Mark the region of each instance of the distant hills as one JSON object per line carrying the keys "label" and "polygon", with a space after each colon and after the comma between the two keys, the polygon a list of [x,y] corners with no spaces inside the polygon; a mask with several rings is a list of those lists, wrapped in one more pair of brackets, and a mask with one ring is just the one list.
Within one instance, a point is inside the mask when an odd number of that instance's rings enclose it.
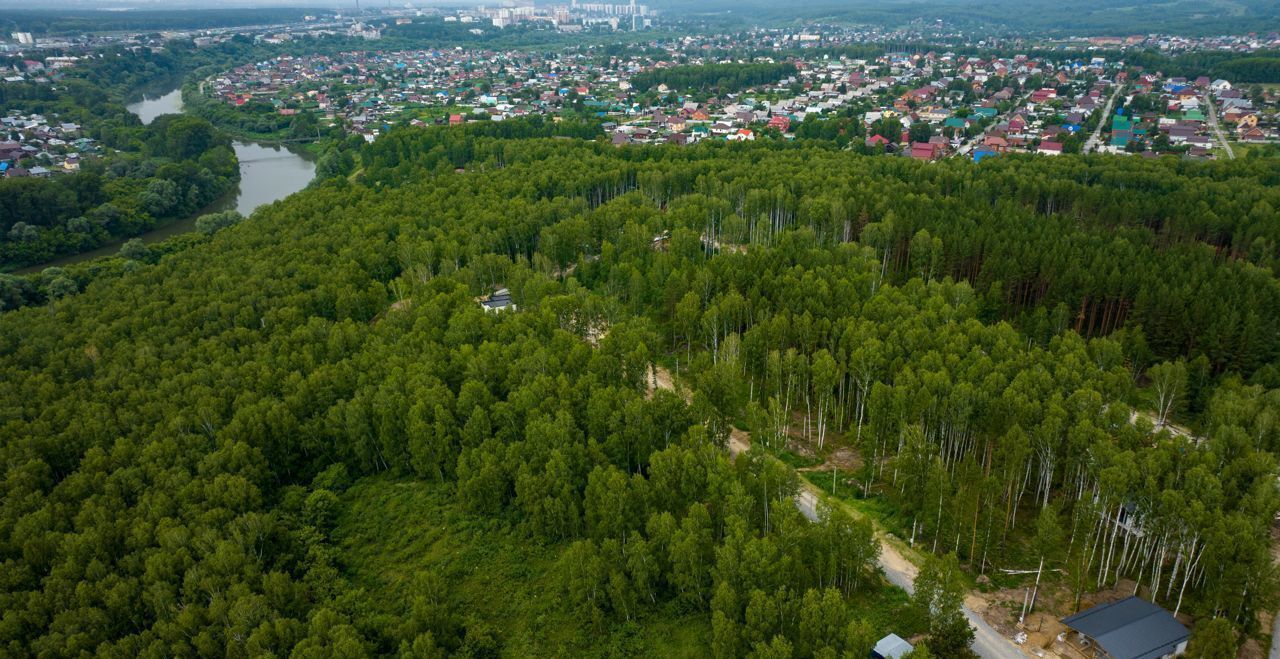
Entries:
{"label": "distant hills", "polygon": [[892,27],[942,22],[943,27],[1056,35],[1116,35],[1166,33],[1191,35],[1238,34],[1250,32],[1268,32],[1280,29],[1280,4],[1270,0],[1178,0],[1157,3],[1144,0],[1074,0],[1067,2],[1048,0],[932,0],[852,0],[778,4],[761,0],[711,0],[695,3],[672,0],[654,0],[650,5],[667,13],[699,15],[728,23],[751,24],[771,24],[819,21],[871,24]]}
{"label": "distant hills", "polygon": [[[1159,33],[1198,36],[1256,32],[1266,34],[1280,29],[1280,4],[1271,0],[1173,0],[1164,3],[1147,0],[1072,0],[1064,3],[1051,0],[819,0],[812,2],[781,4],[767,0],[709,0],[691,3],[680,0],[650,0],[646,3],[666,15],[701,19],[715,27],[734,28],[763,25],[802,25],[820,22],[873,25],[891,28],[934,25],[979,33],[1066,36],[1126,35]],[[216,11],[197,0],[54,0],[38,8],[0,9],[0,28],[33,15],[55,12],[100,13],[92,10],[114,10],[112,22],[123,22],[118,15],[144,16],[163,14],[207,14],[192,27],[224,26],[226,17],[249,12],[263,13],[262,18],[280,18],[272,13],[355,7],[358,0],[227,0]],[[477,4],[472,0],[451,1],[438,0],[391,0],[390,7],[456,7]],[[365,9],[384,6],[387,0],[363,0]],[[191,22],[167,18],[175,23]]]}

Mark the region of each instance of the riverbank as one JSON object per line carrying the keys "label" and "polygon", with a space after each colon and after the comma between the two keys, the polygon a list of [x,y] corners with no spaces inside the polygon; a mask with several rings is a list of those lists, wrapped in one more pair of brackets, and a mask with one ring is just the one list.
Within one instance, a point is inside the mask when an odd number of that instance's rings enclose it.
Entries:
{"label": "riverbank", "polygon": [[21,267],[8,273],[15,275],[31,275],[39,273],[48,268],[68,266],[118,254],[122,246],[130,240],[141,239],[147,245],[158,243],[194,231],[196,220],[203,215],[220,210],[221,202],[216,203],[209,209],[188,217],[165,222],[137,236],[117,239],[88,251],[62,256],[40,264]]}
{"label": "riverbank", "polygon": [[[37,273],[48,267],[63,267],[117,253],[122,245],[129,240],[140,239],[146,244],[157,243],[194,230],[196,219],[206,214],[234,209],[247,217],[258,207],[281,199],[308,186],[314,177],[317,157],[312,151],[301,146],[292,146],[237,139],[232,143],[238,162],[240,180],[235,189],[197,212],[185,217],[164,222],[141,234],[111,241],[92,250],[63,256],[41,263],[16,269],[10,274],[25,275]],[[144,93],[139,99],[125,106],[145,124],[149,124],[157,117],[167,114],[180,114],[184,112],[180,87],[175,86],[162,93]]]}
{"label": "riverbank", "polygon": [[[240,164],[241,180],[235,196],[200,213],[235,210],[246,216],[250,215],[258,206],[278,200],[306,187],[314,177],[316,155],[308,149],[268,141],[250,140],[235,138],[232,144]],[[163,114],[176,114],[185,112],[182,89],[177,86],[165,94],[136,102],[126,107],[146,123]]]}

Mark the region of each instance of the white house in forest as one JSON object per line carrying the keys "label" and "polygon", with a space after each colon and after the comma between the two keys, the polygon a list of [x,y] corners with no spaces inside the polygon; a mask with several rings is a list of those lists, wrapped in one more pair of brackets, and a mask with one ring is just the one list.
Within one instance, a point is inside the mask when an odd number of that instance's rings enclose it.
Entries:
{"label": "white house in forest", "polygon": [[503,311],[514,311],[518,308],[513,301],[510,293],[507,288],[499,288],[493,293],[480,301],[482,308],[488,313],[495,313]]}

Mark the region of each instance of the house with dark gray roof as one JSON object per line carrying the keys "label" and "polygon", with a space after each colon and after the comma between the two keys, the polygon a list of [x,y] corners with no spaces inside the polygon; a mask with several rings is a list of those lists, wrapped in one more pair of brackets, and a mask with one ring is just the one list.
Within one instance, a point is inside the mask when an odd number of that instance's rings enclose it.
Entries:
{"label": "house with dark gray roof", "polygon": [[494,313],[507,310],[516,310],[516,306],[508,289],[504,288],[499,288],[492,294],[480,300],[481,307],[487,312]]}
{"label": "house with dark gray roof", "polygon": [[1162,607],[1135,596],[1098,606],[1063,619],[1063,623],[1075,632],[1071,642],[1088,656],[1111,659],[1163,659],[1180,655],[1185,651],[1189,634],[1188,629]]}

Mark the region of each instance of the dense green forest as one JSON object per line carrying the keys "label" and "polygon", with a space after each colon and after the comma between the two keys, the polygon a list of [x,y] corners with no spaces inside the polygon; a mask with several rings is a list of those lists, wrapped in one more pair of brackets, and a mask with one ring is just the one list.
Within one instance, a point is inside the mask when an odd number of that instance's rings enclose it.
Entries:
{"label": "dense green forest", "polygon": [[1153,51],[1138,51],[1124,54],[1123,58],[1127,65],[1143,68],[1150,71],[1159,71],[1168,76],[1194,77],[1202,75],[1229,80],[1234,84],[1265,83],[1280,81],[1280,54],[1275,51],[1261,51],[1246,54],[1210,51],[1185,53],[1173,56]]}
{"label": "dense green forest", "polygon": [[[1081,593],[1133,578],[1166,607],[1252,631],[1276,598],[1267,534],[1277,509],[1276,266],[1275,170],[1244,162],[1201,164],[1096,158],[926,164],[806,147],[701,145],[695,148],[624,148],[545,136],[547,128],[396,130],[360,152],[361,170],[260,210],[249,222],[209,220],[209,236],[168,254],[149,253],[35,307],[0,314],[0,460],[5,466],[0,513],[0,643],[9,654],[459,656],[672,653],[664,637],[699,656],[861,657],[882,633],[921,634],[937,656],[960,656],[970,633],[958,610],[965,578],[1010,559],[1042,559]],[[862,455],[856,492],[909,518],[913,541],[930,552],[911,599],[881,583],[870,521],[821,503],[812,524],[790,501],[802,486],[794,470],[774,458],[802,446],[820,456],[839,443]],[[1157,430],[1131,407],[1195,425],[1197,440]],[[486,314],[476,298],[509,287],[518,309]],[[672,369],[689,400],[654,385],[658,366]],[[724,451],[730,433],[745,435],[751,450]]]}
{"label": "dense green forest", "polygon": [[683,65],[657,69],[632,76],[631,83],[636,90],[644,92],[663,84],[674,90],[692,90],[707,91],[714,90],[718,93],[732,93],[749,87],[776,82],[796,73],[795,65],[790,63],[751,63],[747,64],[723,64]]}
{"label": "dense green forest", "polygon": [[[921,232],[942,245],[929,258],[927,273],[934,278],[951,277],[971,283],[981,297],[986,321],[1028,315],[1029,325],[1042,335],[1067,326],[1091,338],[1129,325],[1160,358],[1206,357],[1215,373],[1234,371],[1249,376],[1260,370],[1273,383],[1280,339],[1270,330],[1280,318],[1280,288],[1277,284],[1280,226],[1275,222],[1280,174],[1266,162],[1248,161],[1201,164],[1170,160],[1154,163],[1105,157],[1051,160],[1020,156],[978,166],[958,160],[926,166],[902,159],[860,159],[855,170],[843,165],[847,156],[819,148],[785,149],[773,144],[735,158],[739,180],[759,179],[750,186],[726,183],[733,211],[710,215],[700,230],[714,239],[734,244],[765,243],[792,226],[806,226],[825,244],[838,244],[860,237],[883,257],[883,277],[900,282],[923,273],[918,250]],[[491,139],[467,139],[462,132],[399,132],[364,151],[364,177],[375,185],[408,181],[419,168],[461,167],[474,160],[502,160],[505,144]],[[696,169],[663,176],[662,205],[705,173]],[[808,165],[787,164],[771,171],[780,151],[809,161]],[[557,263],[566,267],[573,257],[572,251],[558,254]]]}

